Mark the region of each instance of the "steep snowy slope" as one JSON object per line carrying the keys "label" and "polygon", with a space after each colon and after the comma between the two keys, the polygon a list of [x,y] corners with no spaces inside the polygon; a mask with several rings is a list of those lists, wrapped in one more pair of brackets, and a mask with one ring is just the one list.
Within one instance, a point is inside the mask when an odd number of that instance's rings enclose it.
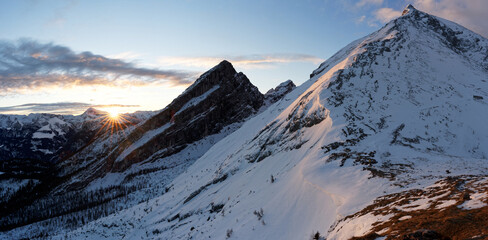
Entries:
{"label": "steep snowy slope", "polygon": [[[413,202],[410,206],[403,201],[394,202],[401,209],[430,208],[429,200],[436,199],[431,215],[450,207],[472,211],[487,208],[486,189],[482,187],[488,172],[488,127],[482,121],[488,117],[488,40],[454,23],[426,14],[408,6],[401,17],[392,21],[378,31],[352,43],[325,62],[311,74],[310,79],[260,114],[245,122],[243,126],[217,143],[184,172],[172,181],[166,193],[148,201],[92,222],[69,233],[62,233],[52,238],[162,239],[308,239],[317,232],[328,239],[346,239],[372,233],[378,236],[404,233],[375,228],[374,223],[407,220],[413,216],[390,211],[374,200],[389,199],[393,201],[404,199]],[[459,186],[451,179],[462,179],[475,194],[458,202]],[[9,237],[21,236],[28,231],[36,232],[36,228],[32,226],[4,233]],[[455,192],[456,201],[450,201],[449,195],[430,194],[435,189]],[[424,198],[411,198],[417,187],[428,196]]]}

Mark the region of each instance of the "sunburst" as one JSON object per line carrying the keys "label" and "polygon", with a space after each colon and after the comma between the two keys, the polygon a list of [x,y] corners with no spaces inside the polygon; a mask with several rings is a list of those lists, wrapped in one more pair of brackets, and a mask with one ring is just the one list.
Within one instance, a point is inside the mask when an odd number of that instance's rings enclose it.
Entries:
{"label": "sunburst", "polygon": [[107,110],[108,116],[110,118],[113,120],[119,120],[120,114],[119,110],[115,108]]}
{"label": "sunburst", "polygon": [[[109,134],[112,141],[112,137],[121,131],[124,137],[126,137],[126,133],[125,129],[130,126],[133,125],[134,119],[128,115],[120,112],[120,109],[114,108],[110,108],[108,109],[104,109],[105,115],[104,113],[94,120],[99,120],[102,124],[98,131],[96,135],[100,134]],[[119,137],[115,136],[115,140]]]}

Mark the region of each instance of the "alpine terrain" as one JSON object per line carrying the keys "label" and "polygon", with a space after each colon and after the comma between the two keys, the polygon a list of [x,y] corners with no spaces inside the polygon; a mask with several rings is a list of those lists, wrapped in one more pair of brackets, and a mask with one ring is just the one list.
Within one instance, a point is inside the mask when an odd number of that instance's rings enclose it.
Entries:
{"label": "alpine terrain", "polygon": [[[229,62],[224,61],[201,76],[184,92],[164,109],[129,127],[78,144],[70,155],[61,155],[45,146],[63,146],[70,139],[60,117],[23,135],[17,131],[10,133],[26,143],[51,134],[53,140],[48,143],[26,145],[7,157],[16,158],[26,147],[59,156],[53,167],[55,183],[35,192],[38,196],[24,200],[23,205],[8,203],[11,207],[2,209],[0,237],[9,239],[32,238],[71,239],[488,239],[488,124],[488,39],[455,23],[421,12],[409,4],[400,16],[377,31],[346,46],[312,72],[309,80],[297,87],[288,80],[263,96],[243,73],[237,73]],[[8,160],[2,149],[2,160]],[[3,141],[2,146],[14,140]]]}

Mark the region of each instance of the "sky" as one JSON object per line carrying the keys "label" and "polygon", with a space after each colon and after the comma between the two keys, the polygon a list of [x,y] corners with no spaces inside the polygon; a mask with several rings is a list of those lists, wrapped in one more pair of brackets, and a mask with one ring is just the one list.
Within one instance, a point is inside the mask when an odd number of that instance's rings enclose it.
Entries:
{"label": "sky", "polygon": [[488,36],[488,1],[482,0],[247,0],[181,0],[177,1],[151,0],[132,1],[82,0],[0,0],[0,114],[24,114],[44,112],[63,114],[80,114],[89,107],[127,112],[162,109],[181,93],[201,74],[224,59],[229,60],[238,71],[242,71],[263,93],[289,78],[298,85],[309,79],[310,73],[324,61],[349,43],[374,31],[399,15],[406,4],[412,4],[418,9],[459,23],[484,36]]}

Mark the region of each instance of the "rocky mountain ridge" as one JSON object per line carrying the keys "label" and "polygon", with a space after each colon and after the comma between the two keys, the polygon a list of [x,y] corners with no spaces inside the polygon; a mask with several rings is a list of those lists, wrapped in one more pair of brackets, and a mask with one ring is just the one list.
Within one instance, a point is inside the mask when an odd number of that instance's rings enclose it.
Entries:
{"label": "rocky mountain ridge", "polygon": [[[228,125],[240,122],[259,110],[263,105],[263,96],[256,87],[252,85],[243,73],[237,73],[231,64],[224,60],[216,66],[203,74],[193,84],[161,111],[132,130],[115,146],[96,154],[103,157],[92,157],[95,152],[90,148],[75,155],[61,164],[64,172],[68,163],[77,169],[80,165],[75,162],[86,162],[90,173],[80,179],[86,178],[88,182],[97,177],[101,177],[108,172],[122,172],[134,164],[144,161],[152,161],[170,156],[180,152],[190,144],[211,135],[217,134]],[[91,159],[95,162],[91,163],[85,159]]]}

